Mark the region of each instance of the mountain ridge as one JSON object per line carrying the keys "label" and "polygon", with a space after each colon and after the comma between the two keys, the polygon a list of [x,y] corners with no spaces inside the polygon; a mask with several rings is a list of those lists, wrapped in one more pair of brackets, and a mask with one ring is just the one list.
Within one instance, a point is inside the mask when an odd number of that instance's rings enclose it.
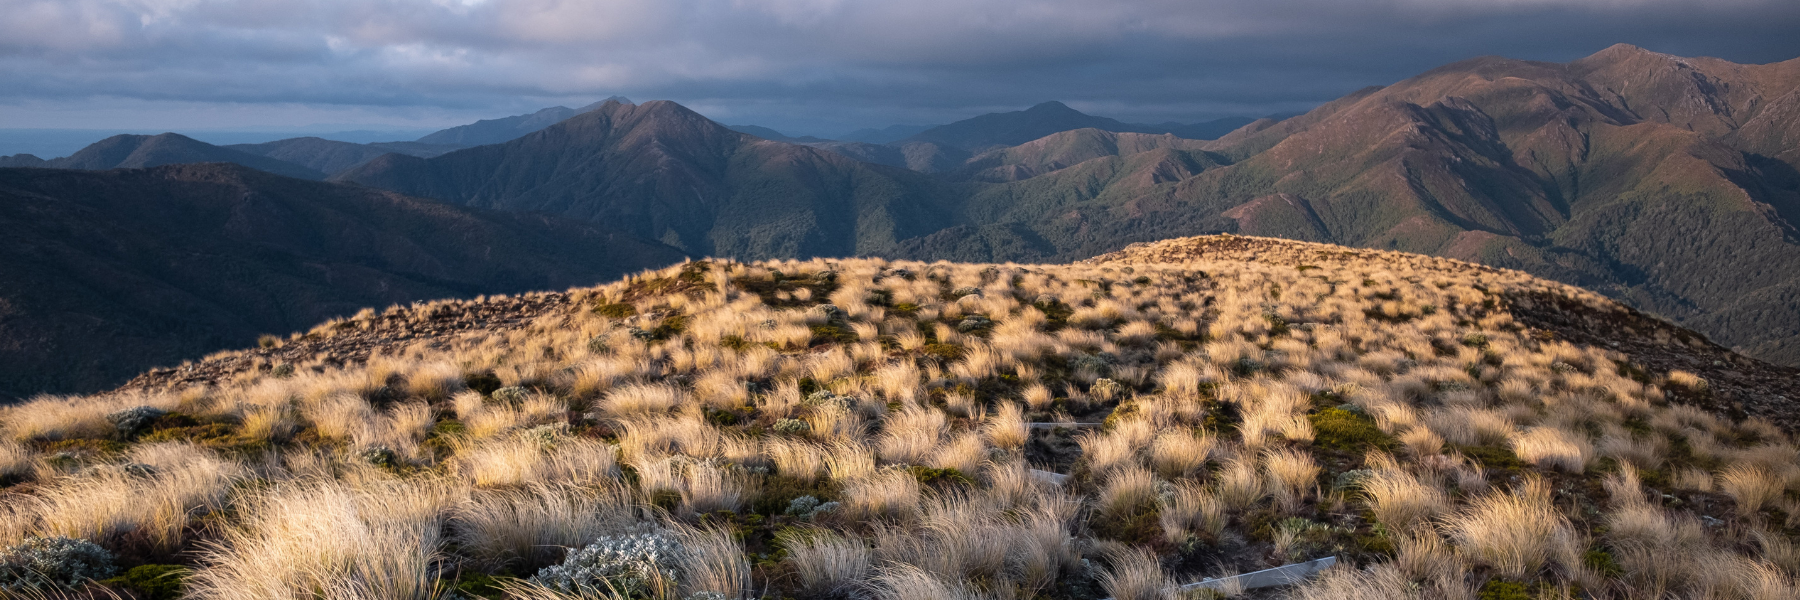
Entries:
{"label": "mountain ridge", "polygon": [[[1190,176],[1157,183],[1149,172],[1169,166],[1144,164],[1120,173],[1121,159],[1087,164],[976,192],[965,209],[974,228],[902,242],[902,256],[927,257],[944,248],[1004,247],[1027,253],[984,258],[1011,260],[1071,260],[1144,240],[1225,231],[1443,254],[1527,271],[1600,290],[1702,330],[1753,355],[1800,365],[1800,287],[1791,265],[1800,264],[1793,226],[1800,214],[1800,178],[1778,149],[1758,145],[1764,140],[1800,139],[1781,102],[1800,88],[1800,59],[1762,66],[1676,58],[1618,45],[1586,59],[1563,65],[1487,57],[1447,65],[1389,86],[1361,90],[1292,119],[1258,122],[1202,146],[1217,163]],[[1671,69],[1668,77],[1626,77],[1646,65]],[[993,243],[1027,233],[1042,244]],[[943,257],[967,260],[985,257],[954,253]],[[1664,105],[1689,107],[1678,112],[1655,108]]]}
{"label": "mountain ridge", "polygon": [[321,180],[325,178],[325,173],[304,166],[202,142],[176,133],[165,133],[157,135],[116,135],[96,142],[67,157],[46,160],[37,165],[18,165],[58,169],[101,170],[124,168],[144,168],[175,164],[227,162],[299,179]]}
{"label": "mountain ridge", "polygon": [[421,157],[437,156],[464,147],[459,145],[440,145],[417,142],[382,142],[361,144],[311,137],[301,137],[254,144],[241,144],[225,146],[226,148],[296,164],[328,175],[335,175],[384,154],[395,153]]}
{"label": "mountain ridge", "polygon": [[630,100],[622,96],[614,96],[574,109],[561,106],[545,108],[529,114],[485,120],[480,120],[475,123],[449,128],[423,136],[415,141],[435,145],[450,145],[467,147],[507,142],[576,116],[596,109],[609,102],[631,104]]}
{"label": "mountain ridge", "polygon": [[91,391],[110,386],[150,366],[167,365],[358,310],[364,306],[582,285],[683,259],[675,249],[589,224],[539,216],[472,210],[370,189],[287,178],[237,165],[218,163],[100,171],[0,168],[0,224],[13,232],[0,241],[0,395]]}
{"label": "mountain ridge", "polygon": [[945,184],[917,173],[860,162],[815,148],[765,140],[736,132],[670,101],[654,101],[634,106],[610,101],[600,108],[507,143],[461,150],[428,160],[388,155],[333,178],[471,206],[545,212],[606,223],[701,255],[780,256],[852,255],[885,250],[893,241],[944,226],[935,207],[948,192]]}

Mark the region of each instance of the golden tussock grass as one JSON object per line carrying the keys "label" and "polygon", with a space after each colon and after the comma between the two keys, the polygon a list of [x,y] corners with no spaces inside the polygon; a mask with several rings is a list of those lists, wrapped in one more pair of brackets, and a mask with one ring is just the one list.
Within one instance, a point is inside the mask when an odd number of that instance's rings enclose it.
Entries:
{"label": "golden tussock grass", "polygon": [[[1495,576],[1560,599],[1576,586],[1608,598],[1791,598],[1800,552],[1790,534],[1800,484],[1800,455],[1787,433],[1761,419],[1735,421],[1685,403],[1723,393],[1694,373],[1651,369],[1621,350],[1567,343],[1532,328],[1518,308],[1529,302],[1627,319],[1602,297],[1504,271],[1403,254],[1271,242],[1252,260],[1153,244],[1101,262],[1066,265],[967,265],[874,259],[693,262],[562,295],[502,296],[373,311],[283,343],[250,368],[195,388],[38,398],[0,411],[0,531],[8,543],[39,533],[90,538],[134,563],[169,555],[199,557],[192,592],[203,599],[439,599],[459,572],[530,572],[601,536],[651,527],[679,535],[689,557],[672,597],[1030,598],[1067,596],[1063,583],[1088,577],[1115,598],[1164,598],[1172,575],[1199,576],[1194,565],[1143,549],[1229,548],[1205,574],[1240,573],[1335,553],[1347,564],[1282,594],[1294,598],[1471,598]],[[550,302],[527,319],[422,343],[395,343],[365,358],[332,350],[393,317],[424,324],[434,309],[499,310],[526,302]],[[121,429],[108,416],[141,405],[180,414]],[[511,600],[569,597],[519,581],[508,585]],[[840,503],[814,514],[786,514],[799,495]],[[1583,562],[1588,549],[1610,553],[1618,572]],[[1063,429],[1029,429],[1028,418],[1084,424]],[[230,352],[206,360],[212,366],[249,356]],[[1394,549],[1368,550],[1372,530]],[[274,376],[275,355],[293,367]]]}
{"label": "golden tussock grass", "polygon": [[1532,478],[1521,482],[1514,490],[1477,497],[1464,510],[1448,519],[1447,525],[1458,548],[1471,560],[1489,567],[1502,576],[1517,579],[1533,574],[1548,562],[1558,560],[1567,565],[1578,559],[1579,544],[1570,528],[1567,518],[1557,511],[1551,502],[1549,485],[1540,479]]}

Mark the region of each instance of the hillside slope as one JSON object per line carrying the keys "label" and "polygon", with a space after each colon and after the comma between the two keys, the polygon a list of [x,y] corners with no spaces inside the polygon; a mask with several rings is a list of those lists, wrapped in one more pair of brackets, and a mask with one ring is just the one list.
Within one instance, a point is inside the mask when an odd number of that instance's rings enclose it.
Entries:
{"label": "hillside slope", "polygon": [[[413,589],[451,587],[506,600],[573,598],[550,589],[608,584],[673,589],[676,597],[845,597],[850,589],[896,598],[1156,598],[1165,586],[1331,556],[1343,565],[1293,588],[1255,591],[1257,598],[1691,597],[1791,598],[1796,499],[1799,378],[1587,291],[1510,271],[1437,257],[1225,235],[1158,242],[1076,264],[1023,266],[846,259],[753,263],[701,260],[592,288],[417,305],[330,322],[269,347],[222,353],[183,369],[151,371],[117,392],[0,409],[0,431],[14,456],[57,462],[1,481],[20,509],[0,525],[0,540],[49,528],[91,541],[126,565],[174,563],[196,570],[187,581],[215,592],[303,593],[351,574]],[[131,497],[178,483],[187,494],[160,505],[93,511],[102,498]],[[641,560],[657,565],[628,579],[601,579]]]}
{"label": "hillside slope", "polygon": [[1002,230],[1041,240],[1037,252],[985,259],[1071,260],[1141,241],[1223,231],[1430,253],[1520,269],[1593,289],[1677,320],[1757,357],[1800,365],[1800,177],[1786,140],[1800,139],[1800,120],[1784,118],[1800,86],[1800,60],[1766,65],[1738,65],[1712,59],[1686,59],[1619,46],[1570,64],[1485,58],[1449,65],[1388,87],[1364,90],[1289,120],[1258,122],[1204,146],[1213,165],[1186,175],[1171,161],[1141,161],[1132,174],[1083,165],[980,191],[966,209],[971,227],[902,243],[906,257],[935,257],[943,249],[983,249]]}
{"label": "hillside slope", "polygon": [[1249,120],[1229,118],[1189,125],[1170,123],[1155,125],[1125,123],[1114,119],[1085,114],[1060,102],[1052,101],[1039,104],[1022,111],[987,114],[931,128],[889,145],[903,146],[913,143],[925,143],[977,153],[1000,147],[1014,146],[1054,134],[1080,129],[1095,129],[1117,133],[1171,134],[1194,139],[1214,139],[1246,124]]}
{"label": "hillside slope", "polygon": [[333,178],[464,205],[513,211],[537,211],[588,220],[663,242],[689,252],[751,258],[865,254],[889,250],[895,240],[920,235],[949,225],[946,208],[958,197],[956,188],[914,172],[868,164],[808,147],[765,140],[730,130],[672,102],[656,101],[638,105],[609,102],[599,108],[511,142],[468,149],[429,159],[388,155]]}
{"label": "hillside slope", "polygon": [[66,157],[47,160],[36,166],[58,169],[101,170],[124,168],[144,168],[176,164],[201,163],[232,163],[284,176],[315,180],[324,179],[324,172],[280,160],[205,143],[174,133],[165,133],[153,136],[139,135],[117,135],[94,143]]}
{"label": "hillside slope", "polygon": [[148,367],[175,363],[360,309],[430,298],[469,296],[589,283],[680,260],[679,251],[593,225],[541,217],[468,210],[384,192],[277,177],[235,165],[204,164],[99,172],[34,169],[0,169],[0,226],[9,232],[0,243],[0,398],[47,392],[91,391],[111,386]]}
{"label": "hillside slope", "polygon": [[419,157],[433,157],[465,147],[458,145],[444,145],[415,142],[387,142],[360,144],[310,137],[279,140],[256,144],[235,144],[225,148],[292,163],[329,175],[340,173],[384,154],[397,153]]}
{"label": "hillside slope", "polygon": [[522,137],[578,115],[594,110],[609,102],[631,104],[630,100],[621,96],[615,96],[575,109],[559,106],[542,109],[530,114],[479,121],[475,123],[449,128],[421,137],[418,142],[428,144],[466,147],[502,143]]}

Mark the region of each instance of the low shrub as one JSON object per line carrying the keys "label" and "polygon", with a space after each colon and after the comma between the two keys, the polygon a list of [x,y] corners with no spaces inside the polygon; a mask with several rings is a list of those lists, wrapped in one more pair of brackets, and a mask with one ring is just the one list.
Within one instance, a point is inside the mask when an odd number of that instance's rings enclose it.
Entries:
{"label": "low shrub", "polygon": [[62,537],[28,537],[23,542],[0,550],[0,591],[15,592],[48,590],[59,588],[76,588],[88,582],[109,578],[117,572],[112,554],[103,548],[87,540]]}
{"label": "low shrub", "polygon": [[108,414],[105,418],[112,423],[121,437],[129,438],[169,413],[164,410],[149,406],[137,406]]}
{"label": "low shrub", "polygon": [[775,475],[764,478],[756,497],[750,502],[750,508],[754,513],[770,516],[785,514],[798,498],[809,497],[822,504],[831,502],[839,498],[841,492],[837,484],[828,479],[822,478],[811,481],[799,478]]}
{"label": "low shrub", "polygon": [[586,596],[592,594],[612,594],[620,598],[662,598],[671,594],[680,578],[680,567],[688,554],[675,536],[666,532],[647,533],[604,536],[587,546],[570,553],[563,563],[544,568],[531,578],[530,582],[563,592]]}

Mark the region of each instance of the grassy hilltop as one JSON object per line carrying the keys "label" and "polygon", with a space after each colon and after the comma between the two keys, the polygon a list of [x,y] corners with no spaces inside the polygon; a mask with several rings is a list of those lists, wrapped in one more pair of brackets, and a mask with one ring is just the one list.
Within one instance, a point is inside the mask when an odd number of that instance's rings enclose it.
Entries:
{"label": "grassy hilltop", "polygon": [[391,307],[138,378],[120,390],[87,397],[43,397],[0,413],[0,591],[26,596],[255,599],[642,598],[1144,599],[1170,597],[1170,585],[1334,555],[1341,566],[1297,587],[1198,593],[1265,598],[1794,598],[1800,566],[1800,449],[1792,440],[1800,378],[1578,288],[1452,259],[1222,235],[1160,242],[1069,265],[923,263],[874,259],[688,263],[594,288]]}

